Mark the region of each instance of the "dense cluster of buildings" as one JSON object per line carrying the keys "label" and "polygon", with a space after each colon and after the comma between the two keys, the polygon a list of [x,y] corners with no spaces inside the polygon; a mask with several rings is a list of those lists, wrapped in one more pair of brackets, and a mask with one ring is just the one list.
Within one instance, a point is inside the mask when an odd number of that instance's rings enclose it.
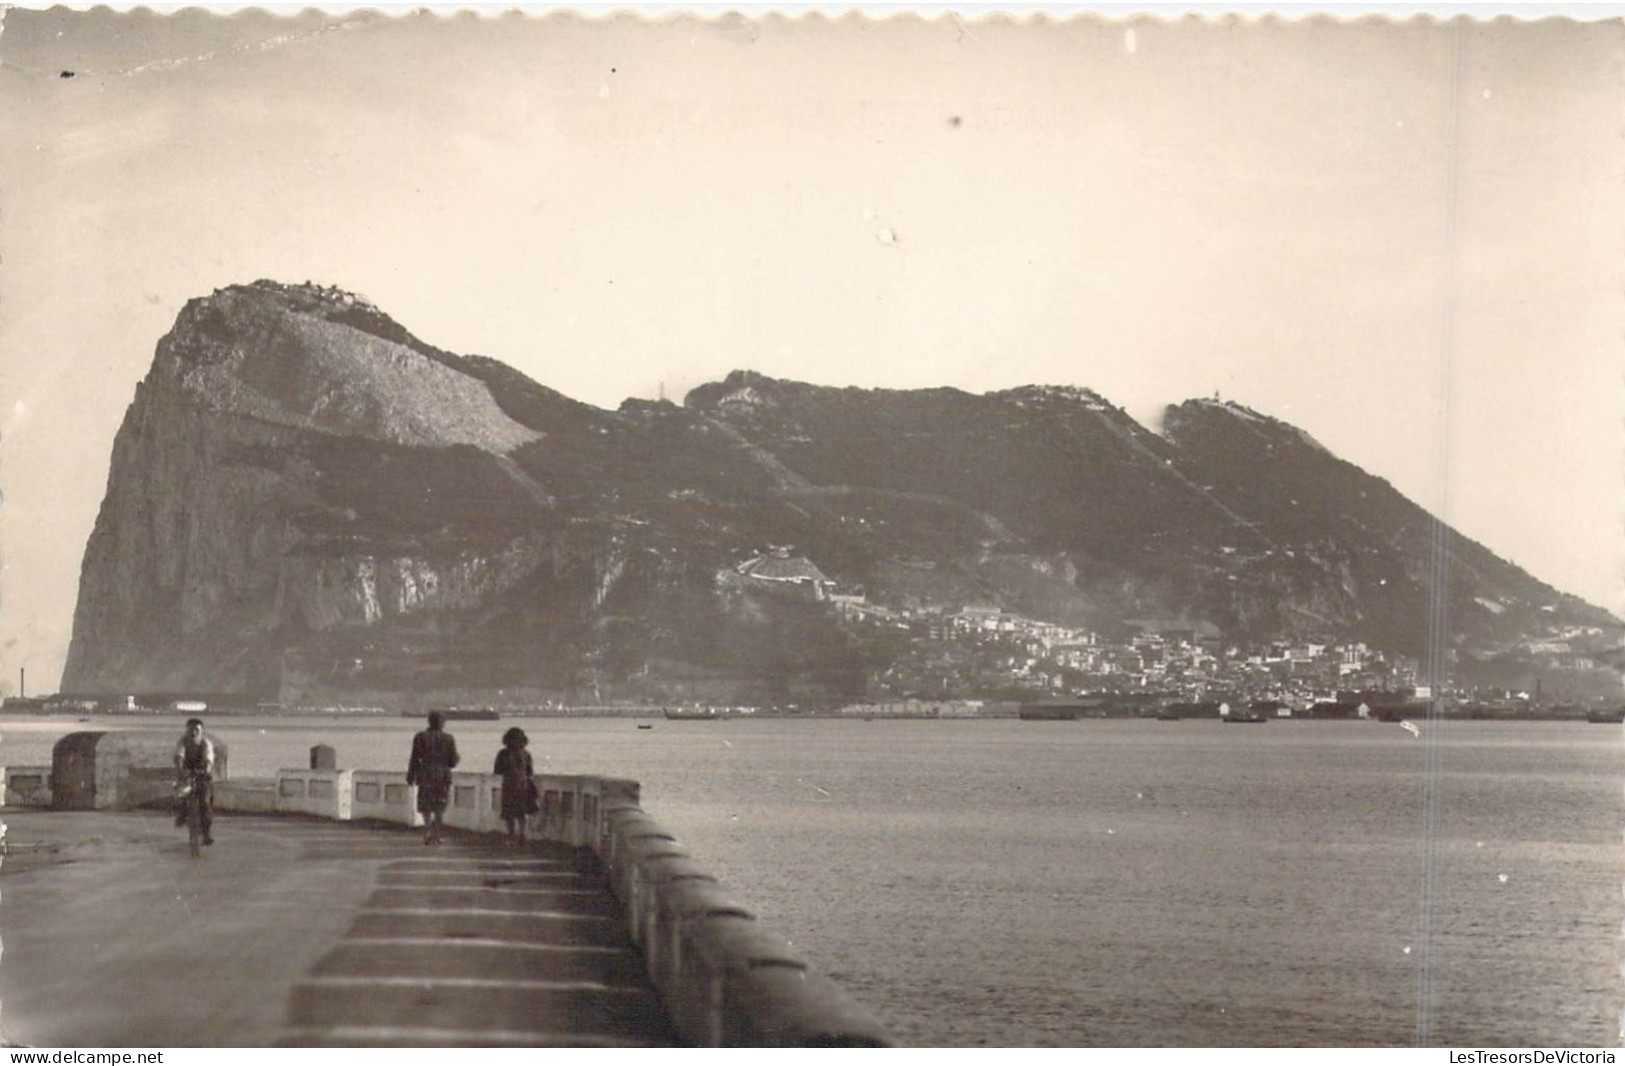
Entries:
{"label": "dense cluster of buildings", "polygon": [[1362,643],[1297,640],[1245,645],[1227,641],[1210,625],[1149,620],[1135,624],[1132,635],[1113,640],[1089,630],[1033,620],[991,607],[966,607],[959,610],[915,613],[906,620],[912,637],[910,653],[888,671],[882,687],[933,692],[951,691],[990,694],[1034,694],[1129,693],[1152,690],[1200,701],[1219,693],[1307,704],[1328,693],[1350,690],[1412,692],[1418,687],[1419,662],[1413,657],[1388,655]]}
{"label": "dense cluster of buildings", "polygon": [[[1370,693],[1380,700],[1443,698],[1483,702],[1487,694],[1465,691],[1431,692],[1415,657],[1390,653],[1361,642],[1300,638],[1245,644],[1227,640],[1212,624],[1150,619],[1127,624],[1127,633],[1112,639],[1089,629],[1036,620],[990,605],[905,607],[869,602],[861,588],[842,586],[789,547],[776,547],[740,563],[733,572],[743,583],[797,593],[828,605],[847,626],[886,631],[901,639],[891,665],[871,680],[870,697],[878,703],[908,698],[928,700],[977,699],[1029,701],[1106,694],[1149,694],[1195,703],[1223,700],[1262,701],[1303,708],[1340,700],[1339,694]],[[1551,668],[1583,670],[1596,666],[1586,647],[1604,636],[1600,630],[1569,626],[1549,633],[1521,650]],[[1531,694],[1507,692],[1503,699],[1530,701]]]}

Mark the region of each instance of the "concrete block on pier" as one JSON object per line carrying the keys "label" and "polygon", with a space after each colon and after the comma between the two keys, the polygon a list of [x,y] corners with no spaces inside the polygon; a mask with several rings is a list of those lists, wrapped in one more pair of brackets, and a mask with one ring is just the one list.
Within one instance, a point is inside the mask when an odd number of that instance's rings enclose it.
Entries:
{"label": "concrete block on pier", "polygon": [[[175,778],[174,751],[181,735],[177,732],[150,730],[75,732],[61,738],[53,747],[51,781],[53,806],[62,810],[127,810],[145,806],[168,805],[173,802]],[[215,753],[214,778],[218,782],[228,779],[229,753],[225,744],[210,734]]]}
{"label": "concrete block on pier", "polygon": [[660,878],[660,865],[672,859],[688,859],[687,852],[674,841],[664,837],[629,839],[617,853],[617,863],[612,863],[610,871],[611,888],[627,907],[628,934],[636,946],[643,947],[648,926],[647,912],[652,906],[655,893],[654,883]]}
{"label": "concrete block on pier", "polygon": [[727,1046],[745,1027],[724,1017],[726,992],[731,972],[754,967],[780,967],[800,971],[807,966],[785,941],[769,933],[750,916],[725,914],[700,915],[681,925],[678,972],[663,991],[673,1023],[687,1043],[699,1046]]}
{"label": "concrete block on pier", "polygon": [[608,846],[602,857],[606,863],[612,886],[622,901],[630,901],[637,855],[651,857],[655,855],[681,855],[685,854],[676,844],[675,836],[639,810],[634,815],[623,812],[611,816],[608,829]]}
{"label": "concrete block on pier", "polygon": [[29,807],[48,807],[52,805],[51,781],[51,768],[43,766],[0,767],[0,806]]}
{"label": "concrete block on pier", "polygon": [[658,932],[658,914],[665,898],[685,882],[701,880],[714,883],[715,879],[701,870],[675,842],[652,840],[638,842],[631,853],[637,857],[633,863],[630,884],[631,897],[625,899],[633,927],[632,940],[644,949],[652,968],[659,953]]}
{"label": "concrete block on pier", "polygon": [[652,982],[663,996],[682,997],[694,979],[689,970],[692,954],[688,942],[702,924],[714,919],[723,918],[752,921],[755,915],[712,877],[690,860],[672,860],[664,866],[652,906],[646,912],[647,929],[644,946],[648,971]]}

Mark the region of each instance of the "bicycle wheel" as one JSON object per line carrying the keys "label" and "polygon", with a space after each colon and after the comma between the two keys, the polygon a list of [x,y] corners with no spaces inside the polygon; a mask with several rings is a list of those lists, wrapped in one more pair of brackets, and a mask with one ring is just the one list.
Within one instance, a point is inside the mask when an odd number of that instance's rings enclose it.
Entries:
{"label": "bicycle wheel", "polygon": [[193,795],[189,796],[187,802],[188,813],[189,847],[191,856],[196,857],[200,856],[202,833],[200,825],[200,800],[195,791]]}

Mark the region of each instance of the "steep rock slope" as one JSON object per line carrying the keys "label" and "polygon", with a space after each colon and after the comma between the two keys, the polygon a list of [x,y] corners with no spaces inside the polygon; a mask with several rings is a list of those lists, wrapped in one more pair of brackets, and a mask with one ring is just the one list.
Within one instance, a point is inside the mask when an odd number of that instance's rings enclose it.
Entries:
{"label": "steep rock slope", "polygon": [[1556,590],[1440,523],[1386,482],[1339,458],[1297,428],[1234,403],[1198,400],[1167,408],[1162,429],[1179,452],[1181,468],[1220,497],[1258,533],[1258,540],[1231,553],[1227,576],[1236,586],[1213,620],[1236,628],[1284,631],[1320,628],[1390,647],[1417,648],[1426,641],[1430,615],[1443,619],[1455,643],[1495,646],[1534,631],[1553,616],[1588,625],[1617,624],[1608,614]]}
{"label": "steep rock slope", "polygon": [[545,552],[550,515],[545,493],[507,460],[507,452],[540,436],[503,413],[484,384],[405,337],[390,338],[363,327],[388,320],[347,294],[263,283],[228,289],[188,304],[164,339],[116,438],[107,494],[86,550],[64,689],[217,690],[275,694],[281,683],[281,649],[297,635],[428,609],[473,606],[533,568]]}

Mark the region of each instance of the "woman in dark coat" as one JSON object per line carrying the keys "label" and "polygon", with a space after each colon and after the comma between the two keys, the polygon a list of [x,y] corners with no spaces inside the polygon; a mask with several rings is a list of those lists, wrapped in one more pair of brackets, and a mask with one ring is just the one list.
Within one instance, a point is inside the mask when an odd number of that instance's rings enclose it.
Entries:
{"label": "woman in dark coat", "polygon": [[507,730],[503,737],[504,748],[496,755],[493,773],[502,777],[501,796],[501,812],[510,839],[521,846],[526,840],[526,818],[537,810],[532,757],[527,749],[528,736],[516,727]]}
{"label": "woman in dark coat", "polygon": [[453,737],[444,731],[444,715],[438,711],[431,711],[428,716],[428,729],[415,735],[406,776],[406,783],[417,788],[417,809],[424,817],[426,828],[425,844],[437,844],[450,793],[452,769],[458,764],[459,757]]}

